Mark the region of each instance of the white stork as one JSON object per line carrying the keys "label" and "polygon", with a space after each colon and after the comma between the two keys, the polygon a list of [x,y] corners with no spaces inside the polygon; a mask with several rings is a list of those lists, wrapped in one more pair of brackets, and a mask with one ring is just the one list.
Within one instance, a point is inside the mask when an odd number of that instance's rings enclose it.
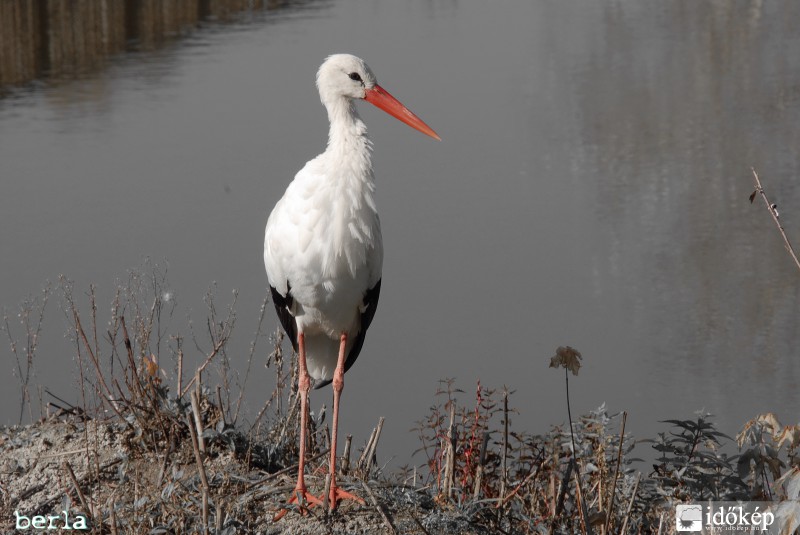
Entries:
{"label": "white stork", "polygon": [[[299,356],[299,389],[301,404],[299,467],[296,488],[287,503],[297,503],[305,513],[304,503],[321,504],[323,500],[308,492],[304,480],[305,440],[308,406],[308,396],[313,376],[316,389],[333,382],[333,414],[330,459],[330,480],[329,503],[332,511],[341,499],[363,500],[338,488],[336,481],[336,460],[339,401],[343,386],[343,375],[357,359],[376,309],[381,285],[383,250],[380,223],[374,198],[375,186],[371,158],[372,147],[365,125],[357,113],[354,100],[363,99],[416,129],[438,140],[439,135],[376,83],[376,77],[363,60],[347,53],[328,56],[317,73],[317,87],[331,123],[326,151],[309,162],[298,173],[272,211],[266,226],[264,259],[273,301],[282,325]],[[285,508],[276,517],[276,521],[286,513]]]}

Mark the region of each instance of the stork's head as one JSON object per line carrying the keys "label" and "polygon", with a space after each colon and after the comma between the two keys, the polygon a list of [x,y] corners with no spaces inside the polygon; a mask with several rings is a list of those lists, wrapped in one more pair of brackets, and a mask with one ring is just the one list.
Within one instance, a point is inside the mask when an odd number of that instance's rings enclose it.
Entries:
{"label": "stork's head", "polygon": [[349,54],[335,54],[328,57],[318,70],[317,77],[317,84],[323,101],[327,98],[341,96],[351,98],[364,99],[368,90],[373,89],[376,85],[375,75],[362,59]]}
{"label": "stork's head", "polygon": [[348,54],[335,54],[328,57],[320,67],[317,74],[317,84],[322,102],[327,106],[330,102],[340,98],[365,100],[419,131],[435,139],[440,140],[439,136],[427,125],[378,84],[375,75],[366,63],[358,57]]}

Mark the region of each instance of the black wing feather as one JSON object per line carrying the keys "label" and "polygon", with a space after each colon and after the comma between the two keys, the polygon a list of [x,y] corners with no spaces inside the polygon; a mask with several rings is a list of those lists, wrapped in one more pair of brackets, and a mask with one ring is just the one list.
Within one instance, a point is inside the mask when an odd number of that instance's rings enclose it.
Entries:
{"label": "black wing feather", "polygon": [[287,282],[287,292],[286,296],[281,295],[279,291],[274,287],[270,286],[272,298],[277,314],[284,329],[292,344],[293,349],[297,352],[298,350],[297,325],[294,316],[289,312],[293,304],[293,298],[291,295],[291,287]]}
{"label": "black wing feather", "polygon": [[[361,326],[358,334],[346,358],[344,368],[345,374],[355,362],[361,351],[366,335],[366,333],[375,315],[379,298],[381,285],[381,278],[375,285],[375,286],[367,291],[363,300],[365,309],[361,316]],[[316,389],[321,388],[331,383],[332,380],[319,381],[314,387]]]}

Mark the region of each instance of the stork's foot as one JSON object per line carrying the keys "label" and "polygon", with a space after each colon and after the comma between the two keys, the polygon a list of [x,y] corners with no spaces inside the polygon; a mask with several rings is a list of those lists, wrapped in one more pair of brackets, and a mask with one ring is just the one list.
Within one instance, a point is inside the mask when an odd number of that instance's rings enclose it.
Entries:
{"label": "stork's foot", "polygon": [[[323,501],[309,492],[305,486],[297,486],[294,490],[286,503],[287,506],[297,503],[299,512],[303,515],[308,514],[308,509],[315,505],[322,505]],[[289,509],[284,506],[273,518],[273,522],[276,522],[285,516]]]}
{"label": "stork's foot", "polygon": [[329,503],[330,511],[334,511],[337,507],[338,503],[343,500],[352,500],[357,502],[362,505],[365,505],[365,501],[361,498],[342,489],[334,482],[331,485],[329,496]]}

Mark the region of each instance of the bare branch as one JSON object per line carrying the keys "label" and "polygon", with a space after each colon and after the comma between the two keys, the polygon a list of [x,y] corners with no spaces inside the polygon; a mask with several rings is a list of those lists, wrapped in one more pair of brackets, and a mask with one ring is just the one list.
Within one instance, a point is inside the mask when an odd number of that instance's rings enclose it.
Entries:
{"label": "bare branch", "polygon": [[780,232],[785,244],[786,249],[794,261],[799,270],[800,268],[800,262],[779,219],[779,214],[777,210],[777,205],[769,201],[762,186],[758,175],[755,169],[751,168],[756,184],[756,190],[751,194],[750,198],[751,204],[757,194],[760,194],[764,201],[768,210]]}

